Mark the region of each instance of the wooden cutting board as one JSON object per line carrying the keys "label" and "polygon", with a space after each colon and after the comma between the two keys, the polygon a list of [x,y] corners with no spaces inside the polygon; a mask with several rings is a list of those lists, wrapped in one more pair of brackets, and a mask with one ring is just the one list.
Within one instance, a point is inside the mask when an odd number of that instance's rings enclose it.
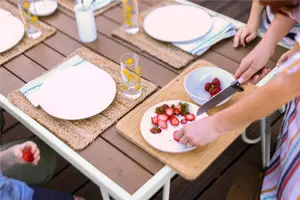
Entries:
{"label": "wooden cutting board", "polygon": [[[174,100],[181,100],[193,102],[189,97],[184,88],[184,79],[188,73],[196,68],[206,66],[216,66],[204,60],[200,60],[190,65],[185,71],[184,71],[169,83],[131,112],[123,118],[117,123],[117,131],[129,140],[137,145],[170,167],[187,180],[194,180],[203,172],[207,169],[210,165],[232,142],[242,133],[243,129],[232,132],[212,143],[204,147],[198,148],[190,152],[174,154],[162,152],[157,150],[152,147],[145,141],[140,132],[140,122],[142,117],[147,110],[153,106],[163,101]],[[256,86],[249,84],[244,87],[245,91],[241,93],[237,93],[227,102],[221,106],[212,109],[207,113],[211,115],[233,104],[246,96],[256,88]]]}

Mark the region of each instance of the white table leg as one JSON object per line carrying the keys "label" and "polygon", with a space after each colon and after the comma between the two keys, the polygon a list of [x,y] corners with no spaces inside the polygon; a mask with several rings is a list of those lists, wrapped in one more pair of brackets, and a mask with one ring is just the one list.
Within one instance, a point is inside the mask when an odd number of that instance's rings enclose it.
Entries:
{"label": "white table leg", "polygon": [[102,197],[103,200],[110,200],[109,193],[108,195],[107,191],[101,188],[100,189],[100,190]]}
{"label": "white table leg", "polygon": [[163,196],[162,200],[169,200],[170,188],[170,182],[172,181],[168,180],[164,186],[163,189]]}
{"label": "white table leg", "polygon": [[266,136],[266,166],[269,166],[271,158],[270,159],[271,153],[271,126],[272,120],[271,116],[268,116],[266,119],[266,128],[265,132]]}
{"label": "white table leg", "polygon": [[261,139],[262,157],[262,162],[263,168],[267,167],[269,165],[270,161],[271,140],[271,116],[267,116],[267,117],[261,119],[260,122],[260,135]]}

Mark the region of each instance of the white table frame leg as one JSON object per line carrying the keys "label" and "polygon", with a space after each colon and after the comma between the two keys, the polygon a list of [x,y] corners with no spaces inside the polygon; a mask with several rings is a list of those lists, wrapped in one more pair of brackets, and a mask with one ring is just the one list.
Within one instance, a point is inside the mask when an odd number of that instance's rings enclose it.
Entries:
{"label": "white table frame leg", "polygon": [[110,200],[110,196],[109,196],[108,192],[100,187],[100,190],[102,197],[103,200]]}
{"label": "white table frame leg", "polygon": [[260,122],[260,131],[262,154],[262,162],[263,168],[265,168],[269,165],[270,161],[271,142],[271,116],[267,116],[267,117],[261,119]]}
{"label": "white table frame leg", "polygon": [[168,180],[170,181],[166,181],[168,182],[164,185],[163,190],[163,196],[162,200],[169,200],[170,190],[170,182],[172,181]]}

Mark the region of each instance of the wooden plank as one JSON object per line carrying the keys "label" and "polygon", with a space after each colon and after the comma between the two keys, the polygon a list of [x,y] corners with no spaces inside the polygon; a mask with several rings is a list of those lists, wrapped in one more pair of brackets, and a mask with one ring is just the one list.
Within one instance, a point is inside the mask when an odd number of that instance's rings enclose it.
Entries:
{"label": "wooden plank", "polygon": [[13,126],[15,126],[18,122],[14,117],[7,112],[5,111],[0,111],[4,113],[3,114],[5,121],[5,126],[3,128],[3,132],[1,133],[4,133]]}
{"label": "wooden plank", "polygon": [[[239,160],[232,165],[217,181],[200,196],[197,200],[207,200],[226,199],[228,191],[238,176],[248,173],[253,174],[252,171],[246,171],[247,167],[252,166],[257,169],[258,173],[261,169],[261,156],[257,155],[261,155],[260,150],[260,145],[259,143],[255,145],[252,145],[250,149],[242,156],[241,156]],[[280,130],[280,128],[282,121],[282,117],[281,117],[272,128],[272,137],[276,139],[276,136]],[[245,196],[244,195],[243,199],[253,199]],[[249,170],[252,168],[248,168]],[[251,188],[248,189],[251,190]]]}
{"label": "wooden plank", "polygon": [[113,180],[128,192],[132,194],[137,190],[148,180],[153,176],[140,166],[131,160],[125,155],[123,154],[114,147],[106,142],[102,139],[98,138],[92,144],[82,151],[79,154],[109,177]]}
{"label": "wooden plank", "polygon": [[[199,177],[193,181],[188,181],[183,178],[179,176],[172,182],[171,187],[171,194],[170,199],[179,199],[192,200],[196,198],[200,194],[204,192],[212,183],[218,179],[225,170],[235,162],[238,158],[242,156],[244,152],[248,149],[250,145],[245,144],[240,137],[224,151],[218,159],[214,161],[206,171]],[[247,128],[247,136],[250,138],[255,138],[259,136],[259,132],[260,128],[259,122],[256,122]],[[275,122],[282,116],[278,111],[272,115],[272,122]],[[157,196],[159,200],[162,196],[161,191]]]}
{"label": "wooden plank", "polygon": [[115,126],[114,126],[109,129],[103,134],[102,133],[103,138],[104,138],[116,148],[119,149],[126,155],[141,165],[151,173],[154,174],[158,172],[164,165],[156,159],[144,151],[142,150],[137,146],[133,144],[125,138],[117,133],[116,130]]}
{"label": "wooden plank", "polygon": [[23,82],[12,74],[12,73],[8,71],[3,67],[0,66],[0,78],[1,82],[0,87],[0,93],[5,96],[9,94],[11,92],[23,86],[24,84],[24,82]]}
{"label": "wooden plank", "polygon": [[33,137],[33,135],[31,131],[26,128],[26,127],[21,124],[18,124],[18,125],[10,129],[9,131],[2,135],[2,143],[4,144],[9,143],[14,141],[28,138]]}
{"label": "wooden plank", "polygon": [[[190,66],[182,73],[151,97],[118,122],[117,127],[118,132],[119,132],[127,138],[154,156],[158,159],[172,168],[182,176],[189,180],[193,180],[203,173],[206,168],[237,138],[242,131],[242,129],[234,131],[214,142],[204,147],[182,154],[173,154],[161,152],[151,147],[143,138],[140,133],[139,127],[139,123],[144,113],[151,107],[160,102],[172,99],[179,99],[187,101],[191,101],[184,89],[183,84],[184,79],[187,73],[201,66],[211,66],[212,64],[203,60],[195,63]],[[245,88],[244,93],[236,94],[224,105],[213,109],[208,113],[212,115],[211,111],[216,112],[225,108],[238,101],[250,93],[255,89],[255,86],[248,84]]]}
{"label": "wooden plank", "polygon": [[60,31],[57,31],[55,35],[51,37],[44,41],[45,44],[54,49],[61,54],[62,54],[65,56],[67,56],[78,48],[83,47],[83,45]]}
{"label": "wooden plank", "polygon": [[92,182],[90,182],[87,184],[79,190],[75,192],[77,193],[73,194],[77,196],[83,197],[87,200],[102,200],[102,198],[99,187]]}
{"label": "wooden plank", "polygon": [[42,43],[38,45],[29,50],[30,51],[25,52],[25,55],[29,57],[37,63],[44,67],[44,68],[49,69],[53,68],[53,67],[64,59],[64,56],[58,53],[54,50],[45,45],[45,44]]}
{"label": "wooden plank", "polygon": [[67,193],[71,194],[74,190],[81,187],[84,183],[88,181],[88,179],[76,169],[74,167],[70,166],[68,168],[63,171],[63,173],[60,173],[53,178],[50,182],[40,185],[40,187],[50,189]]}
{"label": "wooden plank", "polygon": [[[149,80],[159,86],[162,86],[168,82],[177,75],[175,73],[167,69],[163,68],[155,62],[136,52],[139,56],[142,68],[142,75],[145,79]],[[132,52],[132,50],[127,48],[112,40],[98,33],[98,39],[94,43],[87,45],[87,46],[101,54],[106,57],[107,57],[117,63],[118,63],[121,55],[127,52]],[[46,22],[60,30],[66,34],[70,35],[73,39],[79,40],[77,34],[77,28],[76,23],[73,19],[66,15],[60,12],[55,12],[57,13],[47,18]]]}
{"label": "wooden plank", "polygon": [[13,73],[20,79],[25,82],[28,82],[39,76],[43,74],[46,70],[39,65],[34,62],[27,57],[23,55],[20,55],[7,63],[4,65],[7,69]]}
{"label": "wooden plank", "polygon": [[218,12],[230,17],[234,19],[242,13],[246,12],[250,12],[249,11],[251,7],[251,1],[243,1],[237,0],[231,4],[227,4],[223,9],[218,10]]}
{"label": "wooden plank", "polygon": [[234,0],[225,0],[221,1],[216,0],[214,1],[206,1],[201,4],[201,6],[205,7],[207,8],[218,12],[219,11],[226,7],[230,6],[230,5],[234,4]]}

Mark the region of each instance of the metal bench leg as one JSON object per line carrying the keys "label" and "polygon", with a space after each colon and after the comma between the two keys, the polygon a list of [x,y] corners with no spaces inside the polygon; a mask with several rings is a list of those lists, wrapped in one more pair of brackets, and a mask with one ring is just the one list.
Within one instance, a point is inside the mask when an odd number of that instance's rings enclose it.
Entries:
{"label": "metal bench leg", "polygon": [[103,200],[110,200],[109,193],[108,195],[107,191],[103,190],[105,189],[100,188],[101,193],[102,197]]}
{"label": "metal bench leg", "polygon": [[271,116],[267,116],[269,117],[262,118],[260,121],[260,135],[261,139],[262,157],[262,162],[263,168],[267,167],[269,165],[270,161],[270,157],[271,139]]}
{"label": "metal bench leg", "polygon": [[168,180],[164,186],[163,189],[163,198],[161,199],[165,200],[169,200],[170,186],[170,180]]}

